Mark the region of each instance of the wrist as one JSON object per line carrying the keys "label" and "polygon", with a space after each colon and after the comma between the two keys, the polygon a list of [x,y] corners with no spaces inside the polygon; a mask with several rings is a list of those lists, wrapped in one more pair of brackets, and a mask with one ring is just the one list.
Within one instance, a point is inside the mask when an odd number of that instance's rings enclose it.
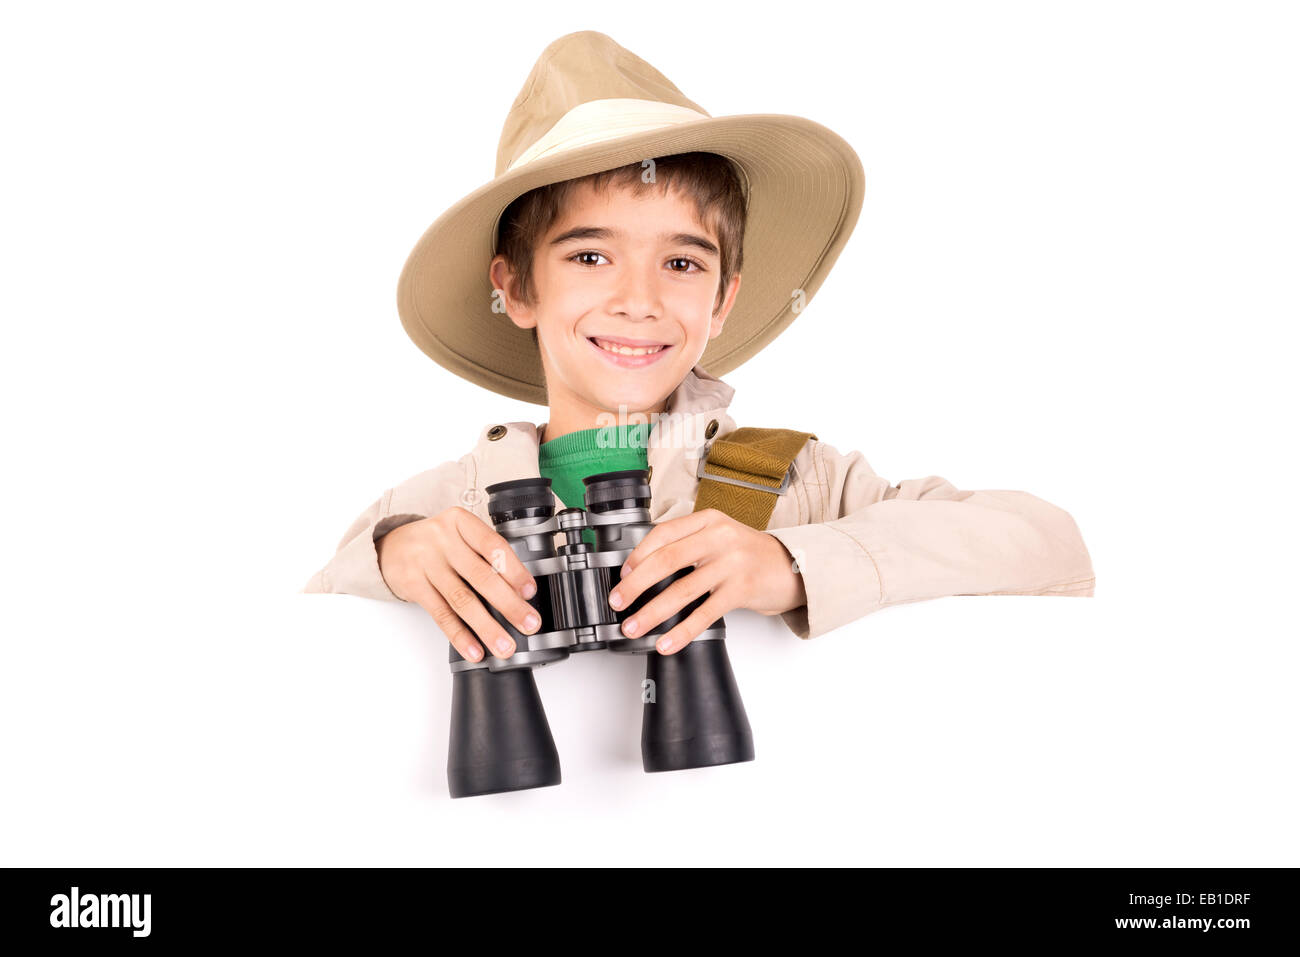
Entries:
{"label": "wrist", "polygon": [[775,585],[766,602],[770,607],[766,614],[783,614],[807,604],[806,588],[797,557],[792,554],[777,536],[768,535],[777,546],[773,550],[774,560],[777,566],[774,573]]}

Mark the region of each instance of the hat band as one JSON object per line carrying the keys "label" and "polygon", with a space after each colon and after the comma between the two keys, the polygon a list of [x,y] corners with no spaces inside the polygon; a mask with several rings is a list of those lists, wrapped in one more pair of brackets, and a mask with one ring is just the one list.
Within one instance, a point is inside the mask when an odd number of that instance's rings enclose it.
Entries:
{"label": "hat band", "polygon": [[711,118],[706,114],[692,109],[661,101],[632,98],[607,98],[588,101],[573,107],[506,168],[506,173],[546,156],[638,133]]}

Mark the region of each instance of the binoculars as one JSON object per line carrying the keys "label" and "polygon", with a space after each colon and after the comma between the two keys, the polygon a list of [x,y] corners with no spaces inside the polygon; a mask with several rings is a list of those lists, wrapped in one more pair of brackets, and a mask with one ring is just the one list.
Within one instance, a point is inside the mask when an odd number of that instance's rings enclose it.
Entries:
{"label": "binoculars", "polygon": [[[625,469],[589,476],[583,479],[585,508],[556,509],[550,478],[527,478],[488,485],[490,519],[538,585],[530,604],[542,620],[536,634],[522,634],[480,594],[486,608],[516,642],[516,652],[506,660],[487,654],[481,662],[468,661],[449,645],[453,689],[447,774],[452,799],[560,784],[559,759],[532,670],[565,659],[572,653],[603,649],[617,653],[646,655],[646,682],[643,686],[642,758],[646,773],[753,761],[753,739],[726,650],[722,617],[674,655],[660,655],[655,640],[687,617],[709,597],[706,593],[646,634],[630,639],[621,633],[621,622],[693,568],[680,569],[646,590],[628,607],[617,612],[608,605],[609,592],[619,581],[622,564],[651,529],[649,472]],[[561,532],[567,541],[557,548],[555,542]],[[583,535],[590,528],[594,547]]]}

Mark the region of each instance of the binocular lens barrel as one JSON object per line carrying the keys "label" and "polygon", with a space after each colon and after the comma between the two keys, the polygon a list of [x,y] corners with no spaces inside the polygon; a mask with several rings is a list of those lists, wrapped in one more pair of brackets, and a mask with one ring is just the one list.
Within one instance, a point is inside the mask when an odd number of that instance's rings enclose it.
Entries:
{"label": "binocular lens barrel", "polygon": [[562,782],[559,758],[531,668],[495,672],[480,670],[454,673],[448,770],[449,791],[453,798],[556,785]]}
{"label": "binocular lens barrel", "polygon": [[647,680],[654,697],[644,705],[642,740],[643,769],[649,773],[752,761],[755,755],[753,737],[723,639],[696,640],[669,656],[653,652],[647,654]]}
{"label": "binocular lens barrel", "polygon": [[[447,777],[451,798],[457,798],[561,784],[560,762],[531,667],[494,671],[484,668],[453,671]],[[549,519],[555,510],[549,479],[532,478],[501,483],[488,487],[490,516],[495,525],[526,518]],[[543,619],[543,630],[548,630],[551,616],[546,582],[543,578],[532,603]],[[483,605],[496,620],[514,634],[514,628],[488,601]],[[448,651],[452,666],[465,662],[453,646]]]}

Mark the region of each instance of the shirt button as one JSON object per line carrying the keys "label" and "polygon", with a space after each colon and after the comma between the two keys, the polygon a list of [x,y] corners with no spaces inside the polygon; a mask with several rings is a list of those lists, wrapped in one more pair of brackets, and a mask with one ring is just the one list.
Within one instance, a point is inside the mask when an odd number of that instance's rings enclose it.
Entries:
{"label": "shirt button", "polygon": [[705,431],[705,435],[706,439],[711,439],[716,435],[718,428],[718,421],[715,419],[710,421]]}
{"label": "shirt button", "polygon": [[488,430],[487,435],[487,439],[494,441],[503,437],[507,431],[506,427],[502,425],[495,425]]}

